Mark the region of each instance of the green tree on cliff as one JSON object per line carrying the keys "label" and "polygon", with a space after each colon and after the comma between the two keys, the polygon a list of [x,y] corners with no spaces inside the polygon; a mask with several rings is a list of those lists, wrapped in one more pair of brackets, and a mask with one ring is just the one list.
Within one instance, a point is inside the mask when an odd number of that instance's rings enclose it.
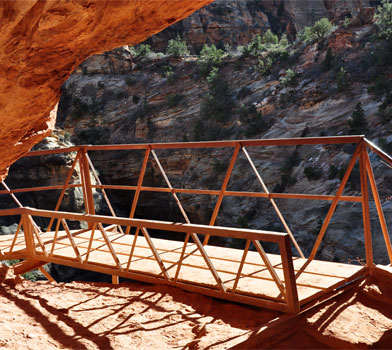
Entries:
{"label": "green tree on cliff", "polygon": [[151,53],[152,53],[151,48],[151,46],[147,44],[141,44],[136,46],[130,47],[130,51],[132,54],[134,56],[141,61],[146,61]]}
{"label": "green tree on cliff", "polygon": [[264,34],[262,38],[262,43],[265,44],[278,44],[279,40],[277,35],[273,34],[269,28]]}
{"label": "green tree on cliff", "polygon": [[170,39],[166,50],[166,54],[169,56],[180,57],[189,56],[189,50],[186,42],[181,40],[179,36],[175,39]]}
{"label": "green tree on cliff", "polygon": [[199,70],[200,68],[202,74],[205,75],[209,74],[211,70],[215,67],[219,67],[222,61],[222,59],[224,52],[223,50],[219,49],[214,45],[208,46],[210,45],[204,44],[199,56],[198,62]]}
{"label": "green tree on cliff", "polygon": [[332,51],[330,47],[328,47],[325,58],[323,62],[323,70],[325,71],[329,71],[332,67],[334,59],[334,57],[332,53]]}
{"label": "green tree on cliff", "polygon": [[312,26],[306,26],[303,30],[299,32],[298,36],[299,40],[307,43],[316,40],[320,39],[326,36],[333,28],[333,24],[326,18],[323,18],[319,20]]}
{"label": "green tree on cliff", "polygon": [[377,25],[379,29],[379,36],[382,38],[388,39],[392,38],[392,2],[389,0],[382,0],[381,4],[377,9],[375,17],[375,22]]}
{"label": "green tree on cliff", "polygon": [[228,83],[219,72],[216,67],[211,70],[211,72],[207,78],[209,91],[204,100],[201,108],[202,116],[206,119],[212,119],[219,122],[223,122],[227,121],[230,116],[229,112],[232,107],[232,100],[231,102],[232,93],[230,87]]}
{"label": "green tree on cliff", "polygon": [[368,126],[367,122],[365,118],[365,113],[360,102],[358,102],[352,114],[350,119],[348,121],[349,129],[350,127],[349,133],[352,134],[356,135],[361,134],[365,134],[368,130]]}

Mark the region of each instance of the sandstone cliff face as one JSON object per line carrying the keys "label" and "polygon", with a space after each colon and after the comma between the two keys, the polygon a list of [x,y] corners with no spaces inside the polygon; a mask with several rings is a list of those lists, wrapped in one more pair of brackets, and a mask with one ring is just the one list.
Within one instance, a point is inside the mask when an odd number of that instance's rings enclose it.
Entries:
{"label": "sandstone cliff face", "polygon": [[[9,175],[5,181],[8,186],[13,189],[20,188],[28,188],[38,186],[50,186],[63,185],[71,169],[75,153],[55,154],[47,156],[43,156],[23,158],[12,164],[9,171]],[[29,206],[37,208],[53,210],[57,203],[61,190],[52,190],[48,191],[43,191],[19,193],[14,194],[17,200],[21,202],[23,206]],[[81,188],[71,188],[66,191],[61,205],[60,210],[74,211],[79,212],[84,210],[83,194]],[[64,137],[64,132],[56,130],[49,136],[38,144],[34,146],[34,150],[43,150],[73,146],[68,139]],[[16,218],[6,217],[0,217],[0,234],[10,234],[15,233],[17,226]],[[12,198],[7,194],[0,195],[0,209],[7,209],[17,206]],[[80,176],[80,170],[78,164],[74,169],[69,183],[79,182]],[[44,219],[37,218],[38,224],[44,227],[49,223]],[[97,205],[99,205],[99,196],[95,193],[97,200]]]}
{"label": "sandstone cliff face", "polygon": [[236,0],[232,1],[220,0],[215,0],[214,2],[190,16],[186,19],[164,30],[160,35],[155,35],[147,41],[152,44],[155,49],[161,51],[165,49],[169,39],[178,36],[184,38],[187,42],[192,43],[192,47],[197,50],[201,48],[204,43],[213,44],[223,47],[223,43],[240,45],[246,42],[256,34],[266,30],[271,27],[267,13],[263,9],[261,2],[245,0]]}
{"label": "sandstone cliff face", "polygon": [[126,44],[136,44],[195,11],[213,0],[172,0],[168,1],[154,0],[139,0],[103,1],[98,0],[80,1],[49,0],[45,1],[35,1],[0,1],[0,12],[1,31],[0,40],[0,69],[2,73],[0,77],[0,128],[1,132],[0,139],[1,148],[0,155],[0,180],[6,176],[8,166],[34,145],[51,132],[54,126],[56,113],[54,109],[60,95],[60,87],[74,69],[88,56]]}
{"label": "sandstone cliff face", "polygon": [[285,9],[293,21],[297,30],[301,29],[305,26],[310,25],[320,18],[326,17],[332,20],[342,19],[345,17],[355,17],[359,12],[360,8],[372,6],[371,1],[367,0],[335,0],[313,1],[294,0],[290,1],[282,1]]}
{"label": "sandstone cliff face", "polygon": [[[3,73],[0,78],[0,94],[1,129],[0,142],[8,152],[1,153],[0,177],[4,179],[8,166],[33,145],[50,133],[54,125],[56,110],[53,109],[60,95],[59,88],[72,71],[76,67],[88,56],[125,44],[136,44],[195,11],[213,0],[181,1],[130,1],[123,0],[114,2],[92,1],[1,1],[0,6],[0,17],[2,25],[0,64],[0,68]],[[240,44],[248,41],[255,33],[270,27],[281,33],[286,32],[293,34],[304,26],[323,16],[335,17],[357,11],[358,7],[370,5],[367,0],[335,1],[286,1],[278,0],[264,1],[252,0],[228,2],[224,0],[218,0],[207,9],[201,11],[160,36],[153,39],[158,47],[164,45],[168,38],[180,34],[199,48],[204,42],[215,43],[234,42]]]}
{"label": "sandstone cliff face", "polygon": [[[288,60],[276,61],[268,75],[259,74],[258,58],[233,56],[226,57],[220,70],[224,78],[230,83],[228,120],[217,125],[210,121],[205,131],[209,138],[227,139],[289,137],[347,134],[349,118],[357,102],[362,102],[369,126],[368,137],[376,142],[382,136],[388,142],[392,141],[388,131],[390,121],[381,122],[377,115],[380,104],[367,90],[374,75],[374,64],[370,59],[377,45],[370,40],[375,29],[371,24],[335,31],[329,38],[309,45],[297,44]],[[119,143],[183,141],[196,139],[197,124],[208,89],[206,79],[200,74],[196,57],[177,59],[165,57],[142,61],[134,60],[127,48],[91,57],[80,66],[63,87],[63,92],[58,115],[59,125],[73,135],[72,140],[76,143]],[[339,184],[337,172],[346,167],[353,150],[347,147],[301,147],[296,149],[269,149],[251,154],[270,190],[279,191],[333,194]],[[219,151],[212,154],[205,152],[159,152],[159,156],[174,186],[219,189],[231,152]],[[364,257],[360,207],[346,204],[339,206],[318,257],[346,262],[348,257]],[[268,201],[252,199],[242,201],[229,197],[224,200],[217,224],[232,226],[247,226],[258,229],[283,230]],[[309,252],[329,204],[325,202],[300,204],[296,201],[279,200],[279,206],[305,252]],[[143,155],[120,151],[115,157],[111,154],[94,154],[92,158],[101,175],[103,182],[114,184],[136,184]],[[137,217],[182,221],[174,201],[166,194],[157,196],[146,193],[142,195]],[[208,223],[215,201],[205,196],[182,196],[181,200],[194,223]],[[240,159],[230,184],[232,190],[261,190],[257,180],[252,174],[244,159]],[[386,212],[392,212],[390,185],[392,178],[382,163],[375,162],[375,171]],[[157,166],[152,161],[147,171],[144,184],[154,186],[166,186]],[[128,192],[110,196],[120,215],[128,215],[131,200]],[[258,129],[253,114],[241,119],[241,105],[247,108],[253,105],[261,114],[265,125]],[[342,66],[350,78],[350,89],[344,92],[338,91],[337,74]],[[300,73],[294,86],[284,84],[280,81],[289,67]],[[332,69],[323,72],[323,63],[328,46],[335,56]],[[380,258],[384,259],[380,229],[376,224],[374,244]],[[304,173],[307,167],[321,169],[318,179],[307,178]],[[356,194],[358,190],[358,177],[351,181],[346,193]],[[376,219],[375,210],[372,206],[372,217]],[[291,168],[287,175],[287,162]]]}
{"label": "sandstone cliff face", "polygon": [[248,42],[255,34],[265,32],[268,28],[280,35],[286,33],[291,39],[295,38],[296,33],[305,27],[311,25],[321,18],[326,17],[335,22],[344,18],[357,16],[361,9],[372,5],[370,0],[331,0],[319,1],[297,0],[217,0],[178,23],[167,28],[159,34],[147,40],[157,51],[163,51],[166,47],[168,40],[179,36],[186,40],[196,51],[200,49],[204,43],[213,44],[223,47],[224,44],[241,45]]}
{"label": "sandstone cliff face", "polygon": [[[334,31],[328,39],[308,45],[298,44],[294,47],[295,54],[286,61],[277,61],[267,76],[258,72],[258,58],[227,57],[219,70],[230,86],[229,118],[214,129],[213,117],[207,122],[206,138],[224,139],[267,138],[337,135],[348,134],[350,130],[348,122],[357,103],[362,102],[369,128],[366,136],[377,143],[380,137],[392,142],[389,132],[391,122],[381,121],[378,114],[379,101],[367,91],[375,74],[372,59],[376,45],[371,39],[375,29],[371,24]],[[127,143],[184,141],[197,139],[197,125],[208,90],[207,80],[200,74],[196,56],[185,59],[162,58],[144,62],[130,60],[129,52],[125,49],[92,57],[73,74],[64,86],[59,111],[59,126],[71,132],[74,143]],[[296,193],[335,194],[339,182],[337,171],[345,170],[353,151],[351,147],[314,146],[251,150],[251,155],[269,190]],[[217,150],[213,152],[196,151],[157,152],[174,187],[220,189],[231,154],[230,150]],[[319,258],[347,262],[349,258],[364,258],[363,236],[360,204],[340,204],[320,250]],[[226,197],[216,224],[230,226],[246,226],[257,229],[282,230],[282,226],[267,200]],[[281,200],[277,200],[279,207],[305,252],[309,253],[329,206],[329,202]],[[143,155],[132,152],[121,152],[114,156],[110,154],[92,154],[93,160],[101,175],[103,182],[114,184],[136,184]],[[183,221],[180,212],[168,194],[152,195],[144,192],[136,216],[157,219]],[[209,222],[215,203],[213,197],[180,195],[181,200],[192,222],[205,224]],[[244,157],[240,156],[234,170],[228,189],[260,191],[260,185]],[[390,200],[392,175],[386,166],[371,155],[387,218],[392,211],[392,205]],[[373,220],[375,256],[381,264],[387,261],[375,209],[371,205],[371,215]],[[143,184],[147,186],[166,186],[157,165],[152,160],[149,164]],[[128,193],[111,193],[111,199],[120,215],[128,215],[131,201]],[[266,125],[259,129],[255,128],[254,114],[241,119],[241,105],[248,107],[255,105]],[[347,71],[350,87],[344,91],[338,91],[337,74],[342,66]],[[295,85],[281,83],[281,79],[288,67],[299,73]],[[359,179],[356,170],[344,194],[358,194]],[[334,53],[334,64],[330,70],[324,71],[323,65],[328,46]],[[306,176],[305,168],[318,169],[321,173],[314,178]],[[174,74],[169,78],[166,73],[169,69]],[[226,241],[221,244],[236,244]]]}

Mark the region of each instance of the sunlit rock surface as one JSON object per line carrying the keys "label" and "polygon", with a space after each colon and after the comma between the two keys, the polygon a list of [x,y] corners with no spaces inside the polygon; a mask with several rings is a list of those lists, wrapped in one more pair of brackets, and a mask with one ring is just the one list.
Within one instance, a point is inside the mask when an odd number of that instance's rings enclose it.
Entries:
{"label": "sunlit rock surface", "polygon": [[243,45],[249,42],[255,34],[271,29],[275,33],[281,35],[285,33],[290,39],[294,39],[297,32],[306,26],[310,26],[325,16],[335,23],[346,18],[356,18],[362,22],[371,22],[375,8],[369,8],[374,2],[367,0],[327,0],[323,1],[295,0],[216,0],[185,19],[147,40],[156,51],[163,51],[166,47],[168,41],[178,36],[191,43],[196,52],[201,49],[203,43],[214,44],[222,48],[225,45]]}
{"label": "sunlit rock surface", "polygon": [[165,0],[71,1],[56,0],[38,1],[0,1],[0,21],[1,25],[0,44],[0,131],[0,180],[6,176],[8,166],[36,143],[49,134],[54,126],[56,112],[53,110],[60,96],[60,87],[74,69],[85,59],[91,55],[112,49],[125,44],[137,44],[175,22],[182,19],[213,0]]}

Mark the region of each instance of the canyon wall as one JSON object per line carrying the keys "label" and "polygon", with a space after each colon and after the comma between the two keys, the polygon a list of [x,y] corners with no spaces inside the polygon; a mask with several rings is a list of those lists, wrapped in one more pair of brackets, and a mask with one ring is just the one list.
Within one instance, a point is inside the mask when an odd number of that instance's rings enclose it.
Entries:
{"label": "canyon wall", "polygon": [[[380,137],[389,145],[392,141],[388,131],[388,120],[382,120],[377,116],[381,102],[367,91],[380,72],[388,71],[388,62],[377,69],[375,55],[377,45],[374,41],[376,28],[373,24],[359,22],[357,16],[349,27],[336,30],[329,37],[307,44],[299,42],[287,50],[287,55],[277,58],[268,72],[261,72],[260,57],[243,56],[240,52],[227,52],[219,71],[222,76],[221,87],[226,88],[227,120],[216,121],[213,116],[206,121],[202,110],[210,93],[206,77],[200,70],[197,57],[177,58],[155,55],[144,60],[135,58],[127,47],[91,57],[80,65],[64,85],[58,113],[58,124],[75,144],[102,143],[126,143],[200,140],[200,122],[203,127],[204,139],[234,139],[341,135],[350,132],[348,122],[357,103],[361,101],[369,126],[368,137],[377,143]],[[320,146],[313,148],[268,149],[252,155],[270,190],[303,193],[333,194],[337,187],[340,175],[347,165],[352,149],[348,147],[337,148]],[[159,152],[163,164],[174,186],[219,189],[231,153],[222,151],[211,154],[206,152],[172,153]],[[363,257],[363,247],[360,206],[340,205],[319,256],[324,259],[345,261],[349,258]],[[228,197],[224,200],[217,224],[221,225],[249,227],[257,229],[282,230],[282,226],[267,201],[259,199],[240,200]],[[279,205],[305,251],[309,252],[324,215],[328,209],[328,203],[311,203],[298,205],[297,201],[279,200]],[[91,154],[105,184],[136,184],[143,155],[120,152],[114,156],[110,154]],[[175,203],[170,198],[143,193],[138,208],[137,217],[182,221]],[[215,201],[206,196],[194,197],[183,195],[181,199],[192,221],[196,223],[208,223]],[[257,181],[242,158],[234,171],[230,189],[235,190],[261,190]],[[390,183],[392,178],[383,164],[376,161],[373,154],[377,181],[383,193],[383,204],[387,213],[392,212]],[[120,215],[129,215],[130,193],[111,195],[112,202]],[[166,186],[156,165],[152,162],[147,171],[144,184],[152,186]],[[263,17],[261,13],[247,24],[251,34],[266,29],[258,24],[264,18],[266,26],[272,28],[270,11]],[[381,258],[385,260],[380,229],[376,226],[375,248]],[[351,84],[342,91],[336,81],[342,67]],[[328,46],[333,50],[333,61],[328,69],[323,66]],[[289,68],[298,73],[294,82],[285,83],[285,75]],[[351,180],[347,193],[358,193],[358,178]],[[225,36],[231,30],[223,23],[216,32]],[[237,3],[227,2],[228,7],[244,8],[248,2]],[[233,41],[233,46],[245,43],[246,36]],[[195,46],[208,39],[204,34],[195,41]],[[274,6],[280,2],[263,2],[263,6]],[[211,17],[208,23],[222,23]],[[372,218],[376,219],[375,210],[372,206]],[[356,2],[347,2],[353,9]],[[15,169],[20,171],[24,167],[16,165]],[[37,199],[37,203],[49,202]]]}
{"label": "canyon wall", "polygon": [[87,57],[126,44],[134,45],[192,13],[213,0],[123,0],[111,1],[89,0],[79,1],[51,0],[37,1],[0,1],[0,21],[1,25],[0,50],[0,122],[0,180],[5,178],[8,166],[34,145],[50,133],[54,126],[56,114],[55,106],[60,96],[60,87],[74,69]]}
{"label": "canyon wall", "polygon": [[[299,42],[286,50],[287,54],[275,60],[268,72],[260,70],[260,57],[245,56],[228,52],[219,68],[220,79],[216,86],[219,92],[215,97],[206,77],[200,70],[198,57],[175,58],[162,55],[144,59],[132,58],[127,48],[91,57],[78,68],[64,86],[58,114],[58,126],[64,129],[75,144],[100,144],[191,141],[195,140],[330,136],[362,132],[375,143],[391,145],[392,138],[389,133],[392,117],[380,117],[380,107],[388,101],[373,95],[371,86],[380,74],[387,76],[391,69],[387,51],[383,64],[379,59],[383,55],[379,51],[382,44],[375,40],[376,25],[362,23],[335,30],[329,37],[306,44]],[[339,146],[322,145],[318,146],[256,148],[249,151],[269,190],[273,192],[324,194],[335,194],[354,149],[351,145]],[[220,189],[233,149],[210,151],[156,151],[173,186],[215,190]],[[342,203],[335,214],[317,258],[342,262],[364,258],[363,232],[360,205],[356,203]],[[225,197],[216,225],[245,227],[278,231],[284,230],[267,199]],[[277,199],[278,205],[306,254],[309,253],[329,207],[330,202]],[[136,185],[143,156],[142,151],[109,153],[91,152],[91,156],[104,183],[119,185]],[[144,192],[140,198],[136,217],[176,221],[184,221],[175,202],[168,193],[153,194]],[[193,196],[180,193],[179,197],[192,223],[208,224],[216,201],[213,196]],[[260,185],[243,155],[239,155],[228,189],[238,191],[261,191]],[[391,188],[392,174],[388,167],[371,154],[371,159],[387,218],[392,214]],[[372,202],[371,211],[375,255],[378,263],[385,263],[387,258],[375,207]],[[111,191],[110,198],[119,215],[128,216],[133,193]],[[155,162],[150,161],[142,185],[167,187]],[[367,126],[363,131],[352,130],[350,122],[357,103],[362,103]],[[359,172],[356,167],[345,191],[345,195],[359,195]],[[206,115],[204,109],[210,99],[225,110],[226,118],[218,119],[212,112]],[[329,47],[332,53],[332,63],[326,68],[324,64]],[[288,83],[286,75],[289,68],[298,74]],[[227,240],[219,244],[238,244]],[[388,221],[388,227],[392,231],[392,222]],[[342,87],[339,79],[347,81]]]}
{"label": "canyon wall", "polygon": [[148,39],[147,43],[151,44],[156,51],[163,51],[166,47],[168,40],[179,36],[187,41],[197,53],[204,43],[213,44],[223,48],[224,44],[236,46],[245,44],[256,34],[270,29],[279,35],[287,34],[290,39],[294,39],[297,33],[306,26],[312,25],[321,18],[326,17],[335,22],[343,19],[357,16],[361,8],[373,5],[373,1],[365,0],[330,0],[320,1],[298,0],[216,0],[183,20],[169,27],[160,33]]}
{"label": "canyon wall", "polygon": [[[8,166],[34,145],[50,133],[54,126],[56,114],[55,106],[60,96],[60,87],[74,69],[87,57],[126,44],[134,45],[191,14],[213,0],[127,1],[101,1],[97,0],[73,1],[0,1],[0,20],[2,24],[0,60],[0,68],[3,73],[0,78],[0,126],[1,132],[0,143],[3,147],[0,153],[0,179],[4,179],[7,173]],[[211,5],[150,40],[155,47],[163,49],[170,38],[180,35],[198,49],[205,43],[233,44],[237,45],[245,43],[256,33],[271,28],[276,32],[281,34],[285,32],[292,38],[298,30],[324,16],[336,19],[355,14],[361,6],[369,6],[369,0],[326,1],[272,0],[267,1],[257,0],[233,1],[217,0]]]}

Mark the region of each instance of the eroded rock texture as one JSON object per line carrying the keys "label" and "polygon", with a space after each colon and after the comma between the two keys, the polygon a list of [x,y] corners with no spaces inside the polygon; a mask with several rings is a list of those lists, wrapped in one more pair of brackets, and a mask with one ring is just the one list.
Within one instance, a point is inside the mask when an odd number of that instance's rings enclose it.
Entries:
{"label": "eroded rock texture", "polygon": [[[257,71],[258,57],[225,57],[220,68],[222,78],[219,84],[221,92],[229,80],[228,95],[221,94],[213,99],[216,103],[225,96],[225,104],[231,106],[226,120],[220,121],[212,114],[205,116],[202,107],[210,99],[207,79],[200,74],[197,57],[177,58],[164,57],[147,61],[133,60],[133,67],[129,67],[129,51],[125,48],[91,57],[82,64],[63,86],[63,94],[59,105],[58,126],[64,129],[74,144],[102,144],[209,140],[344,135],[352,132],[349,122],[357,103],[362,102],[369,130],[365,136],[377,144],[380,138],[392,146],[392,119],[381,121],[378,112],[380,104],[369,91],[376,73],[374,59],[371,55],[380,43],[373,40],[377,27],[373,25],[351,26],[335,30],[329,37],[319,42],[293,45],[289,52],[296,52],[291,61],[277,60],[265,75]],[[287,148],[279,147],[255,148],[249,152],[268,189],[273,192],[325,194],[335,194],[354,149],[349,146],[341,147],[327,146]],[[216,190],[221,188],[233,150],[217,149],[213,151],[194,150],[156,151],[173,188],[186,188]],[[364,258],[363,230],[360,205],[342,202],[334,214],[317,258],[324,260],[344,262]],[[230,227],[248,227],[253,229],[279,231],[284,230],[269,201],[261,198],[225,196],[215,224]],[[278,206],[305,254],[309,254],[330,206],[329,202],[278,199]],[[115,185],[136,185],[145,152],[91,152],[91,157],[103,183]],[[135,217],[149,219],[182,222],[183,218],[176,203],[169,194],[144,191],[139,200]],[[209,224],[217,199],[204,195],[191,195],[180,193],[179,198],[191,222],[197,224]],[[242,153],[235,164],[228,187],[229,191],[261,191],[260,183]],[[392,217],[392,171],[373,154],[371,160],[385,215]],[[387,264],[387,256],[375,205],[370,204],[374,253],[378,263]],[[128,216],[131,206],[129,191],[113,191],[109,196],[118,216]],[[150,160],[143,181],[144,186],[163,187],[167,185],[156,163]],[[360,185],[359,170],[355,170],[344,193],[348,195],[359,195]],[[339,91],[336,78],[341,66],[347,71],[351,87],[346,91]],[[289,67],[299,74],[295,83],[286,86],[280,79]],[[335,67],[328,70],[323,68],[328,46],[332,49]],[[389,75],[390,63],[378,68],[384,76]],[[392,223],[388,221],[388,230],[392,232]],[[168,78],[168,66],[173,74]],[[226,240],[222,244],[237,244]],[[252,112],[253,105],[260,114]]]}
{"label": "eroded rock texture", "polygon": [[54,125],[56,112],[53,110],[60,96],[60,87],[74,69],[88,56],[126,44],[137,44],[175,22],[182,19],[212,0],[117,0],[110,1],[92,0],[65,1],[59,0],[13,1],[0,1],[0,21],[1,25],[0,52],[0,180],[5,177],[9,165],[35,144],[50,133]]}
{"label": "eroded rock texture", "polygon": [[182,21],[170,27],[147,41],[158,51],[163,51],[166,47],[168,40],[180,36],[190,43],[195,50],[200,50],[204,43],[215,44],[223,48],[223,43],[235,46],[248,43],[254,35],[270,29],[279,35],[287,34],[290,39],[294,39],[297,32],[307,26],[312,25],[321,18],[326,17],[335,23],[347,17],[356,17],[361,10],[374,4],[372,0],[327,0],[323,1],[295,0],[216,0]]}

